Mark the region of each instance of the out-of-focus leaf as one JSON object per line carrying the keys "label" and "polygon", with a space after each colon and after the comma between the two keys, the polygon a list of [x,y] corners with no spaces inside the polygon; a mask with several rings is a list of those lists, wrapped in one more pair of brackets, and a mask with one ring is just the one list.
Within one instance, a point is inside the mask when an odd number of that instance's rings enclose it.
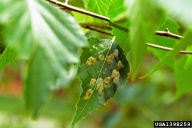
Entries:
{"label": "out-of-focus leaf", "polygon": [[134,80],[138,72],[143,59],[145,55],[146,48],[146,44],[145,43],[151,39],[155,32],[155,31],[162,22],[164,18],[164,14],[161,9],[157,8],[157,6],[150,0],[138,0],[133,2],[131,6],[129,3],[129,1],[127,1],[127,6],[129,6],[128,13],[130,20],[131,24],[130,29],[130,45],[132,53],[132,59],[131,63],[132,71],[132,80]]}
{"label": "out-of-focus leaf", "polygon": [[97,14],[101,14],[102,15],[107,16],[110,5],[111,0],[83,0],[86,10],[87,9],[90,11],[97,13]]}
{"label": "out-of-focus leaf", "polygon": [[157,3],[158,1],[158,5],[162,7],[170,13],[171,13],[172,16],[177,19],[184,24],[187,28],[192,25],[192,7],[191,9],[192,1],[190,0],[184,0],[186,1],[180,0],[158,0]]}
{"label": "out-of-focus leaf", "polygon": [[122,110],[118,110],[116,111],[112,112],[114,113],[109,113],[104,119],[103,127],[106,128],[115,128],[113,127],[119,123],[117,122],[120,122],[123,115],[123,111]]}
{"label": "out-of-focus leaf", "polygon": [[7,47],[2,54],[1,56],[0,54],[0,70],[3,70],[6,65],[6,64],[11,63],[16,59],[16,54],[15,50],[11,49],[8,47]]}
{"label": "out-of-focus leaf", "polygon": [[[107,16],[109,9],[111,1],[112,0],[83,0],[85,7],[86,10],[99,14],[105,16]],[[98,26],[93,28],[100,29],[102,29],[100,30],[105,31],[105,28],[101,27],[102,25],[105,26],[109,24],[108,22],[100,19],[91,17],[89,16],[85,16],[85,18],[83,18],[84,21],[80,23],[86,23],[90,24],[89,23],[97,25]],[[93,27],[91,26],[87,25],[90,27]]]}
{"label": "out-of-focus leaf", "polygon": [[10,5],[0,11],[4,16],[9,15],[10,22],[8,22],[9,32],[5,34],[7,34],[7,41],[10,47],[11,48],[16,50],[20,58],[29,59],[29,63],[28,68],[27,77],[25,81],[25,95],[26,109],[33,113],[35,117],[38,113],[40,108],[45,102],[48,98],[51,90],[55,89],[58,79],[68,78],[69,70],[71,64],[79,61],[78,56],[79,48],[86,45],[87,42],[79,26],[71,15],[66,13],[55,7],[51,4],[41,0],[19,0],[17,1],[13,0],[7,5]]}
{"label": "out-of-focus leaf", "polygon": [[171,51],[164,56],[162,58],[147,74],[142,77],[142,78],[146,77],[151,74],[158,69],[164,65],[169,59],[174,57],[179,51],[184,49],[192,44],[191,38],[192,36],[192,32],[190,31],[185,34],[183,39],[180,40],[182,41],[178,41],[178,43],[174,46],[174,50],[172,51]]}
{"label": "out-of-focus leaf", "polygon": [[113,0],[111,3],[111,5],[108,12],[109,17],[113,23],[111,25],[113,28],[113,35],[117,36],[116,37],[115,39],[119,44],[124,51],[126,55],[130,50],[130,46],[128,44],[128,37],[129,39],[128,32],[128,28],[130,24],[127,19],[126,16],[126,9],[124,5],[124,0]]}
{"label": "out-of-focus leaf", "polygon": [[[104,39],[102,40],[97,38],[91,37],[90,39],[89,37],[89,42],[90,46],[86,48],[83,48],[83,52],[80,59],[81,59],[81,64],[79,65],[78,74],[79,77],[82,82],[81,86],[82,86],[83,91],[80,96],[79,101],[78,101],[76,110],[71,126],[72,127],[81,119],[103,104],[105,104],[109,99],[110,98],[114,96],[118,86],[120,86],[125,85],[126,80],[128,76],[129,69],[129,65],[124,54],[122,49],[120,48],[118,44],[110,40],[106,40]],[[122,61],[122,65],[118,63]]]}
{"label": "out-of-focus leaf", "polygon": [[[5,34],[7,30],[6,31],[5,25],[0,24],[0,55],[1,53],[0,58],[0,70],[3,70],[7,64],[13,62],[16,58],[16,53],[14,49],[10,49],[9,45],[7,48],[5,45],[5,41],[6,41],[4,37],[4,33]],[[0,8],[3,8],[3,5],[5,4],[1,4]]]}
{"label": "out-of-focus leaf", "polygon": [[126,11],[126,7],[124,5],[124,0],[117,0],[119,1],[115,0],[111,0],[110,6],[108,11],[108,15],[112,21],[119,20],[123,18],[124,18],[125,14],[124,16],[125,13],[124,12]]}
{"label": "out-of-focus leaf", "polygon": [[[155,44],[163,46],[172,48],[176,44],[177,40],[173,38],[161,36],[156,35],[155,38],[155,40],[151,42],[153,42]],[[167,18],[167,19],[163,25],[159,28],[158,29],[158,30],[163,31],[165,31],[165,28],[168,28],[170,32],[175,34],[179,34],[178,31],[179,27],[177,23],[173,20],[169,18]],[[160,49],[158,49],[149,47],[147,48],[155,54],[153,55],[155,55],[160,59],[168,52]],[[169,58],[171,59],[167,61],[167,63],[170,67],[174,67],[173,64],[174,66],[173,62],[174,64],[174,58]]]}
{"label": "out-of-focus leaf", "polygon": [[[176,61],[174,73],[175,78],[177,87],[177,91],[175,97],[175,99],[179,98],[181,96],[185,93],[192,91],[191,81],[192,75],[191,70],[192,72],[192,56],[190,55],[188,55],[184,57],[183,58],[178,60],[179,61]],[[192,47],[189,47],[188,50],[192,51]]]}

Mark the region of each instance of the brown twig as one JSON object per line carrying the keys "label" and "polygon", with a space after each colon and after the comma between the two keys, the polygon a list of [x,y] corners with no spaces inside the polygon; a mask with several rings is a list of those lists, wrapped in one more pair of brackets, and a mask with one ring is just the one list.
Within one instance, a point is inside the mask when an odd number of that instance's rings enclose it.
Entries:
{"label": "brown twig", "polygon": [[103,20],[110,22],[110,19],[109,18],[95,13],[91,12],[81,9],[75,7],[67,4],[65,3],[59,2],[61,1],[53,0],[45,0],[48,1],[60,7],[62,8],[60,9],[68,9],[68,10],[77,12],[87,15],[97,18]]}
{"label": "brown twig", "polygon": [[[50,2],[54,4],[55,4],[60,7],[62,8],[60,9],[68,9],[68,10],[77,12],[87,15],[97,18],[102,20],[107,21],[111,24],[110,25],[114,26],[114,24],[110,22],[110,18],[104,16],[91,12],[81,9],[74,7],[65,3],[60,2],[56,0],[45,0]],[[156,31],[155,34],[161,36],[171,37],[172,38],[179,39],[183,38],[183,37],[170,32],[169,31],[167,27],[165,31]],[[172,48],[166,47],[153,44],[147,43],[146,44],[147,46],[159,49],[168,51],[172,51],[174,49]],[[112,36],[114,35],[111,34],[98,29],[88,26],[84,26],[84,28],[85,28],[99,32],[105,34]],[[185,54],[192,54],[192,51],[188,51],[182,50],[184,51],[180,51],[180,53]],[[116,27],[119,28],[121,30],[128,32],[128,29],[127,28],[119,27],[120,26]]]}
{"label": "brown twig", "polygon": [[169,28],[164,29],[167,31],[156,31],[155,34],[158,35],[162,36],[171,37],[176,39],[180,39],[184,37],[171,33],[168,29]]}
{"label": "brown twig", "polygon": [[115,36],[113,34],[100,30],[90,26],[81,26],[84,28],[98,32],[106,35],[113,36]]}
{"label": "brown twig", "polygon": [[[121,30],[128,32],[128,29],[120,26],[115,25],[117,24],[112,23],[110,21],[110,18],[104,16],[91,12],[81,9],[75,7],[67,4],[65,3],[60,2],[56,0],[45,0],[48,1],[60,7],[62,8],[60,9],[68,9],[68,10],[77,12],[87,15],[100,19],[106,21],[110,22],[111,25],[116,27]],[[177,35],[170,32],[169,31],[167,27],[166,30],[167,31],[156,31],[155,34],[161,36],[171,37],[176,39],[180,39],[184,37]]]}
{"label": "brown twig", "polygon": [[[167,47],[154,44],[146,43],[147,46],[159,49],[167,51],[171,51],[175,49]],[[192,54],[192,51],[181,50],[183,51],[179,51],[179,53],[186,54]]]}

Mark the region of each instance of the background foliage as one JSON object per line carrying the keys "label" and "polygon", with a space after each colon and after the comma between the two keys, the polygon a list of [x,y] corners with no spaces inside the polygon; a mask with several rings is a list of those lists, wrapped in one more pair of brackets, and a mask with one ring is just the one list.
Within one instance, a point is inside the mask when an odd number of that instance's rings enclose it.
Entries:
{"label": "background foliage", "polygon": [[[192,18],[190,5],[192,4],[190,0],[183,1],[181,0],[171,1],[159,0],[155,1],[151,0],[104,0],[100,1],[92,0],[69,0],[69,4],[99,14],[109,17],[111,22],[107,22],[68,10],[62,10],[52,4],[42,0],[0,0],[0,68],[2,71],[0,75],[0,114],[1,112],[0,123],[0,127],[28,127],[67,127],[71,126],[80,127],[102,127],[106,128],[117,127],[145,127],[147,128],[152,126],[154,120],[192,120],[191,98],[191,81],[192,76],[191,72],[192,59],[191,55],[187,55],[177,54],[181,50],[192,50],[191,45],[192,29],[191,31]],[[85,97],[87,91],[90,87],[90,81],[96,74],[97,78],[111,76],[114,67],[120,72],[119,82],[117,85],[110,81],[113,92],[104,86],[104,90],[101,90],[103,97],[99,99],[97,89],[98,83],[92,88],[94,92],[88,99],[88,103]],[[164,30],[168,28],[170,32],[183,36],[183,39],[178,40],[168,37],[158,36],[154,34],[156,30]],[[147,47],[145,43],[151,43],[174,48],[174,50],[169,52]],[[82,27],[86,25],[89,25],[100,30],[113,34],[115,38],[104,34],[87,30]],[[119,50],[118,57],[112,59],[112,69],[106,61],[109,55],[113,53],[115,49]],[[86,61],[91,56],[95,57],[98,61],[92,67],[86,66]],[[23,118],[27,115],[31,115],[35,119],[41,111],[41,114],[36,122]],[[107,76],[93,73],[99,70],[102,71],[106,68],[108,68]],[[116,66],[120,59],[123,63],[123,69],[118,69]],[[99,60],[99,54],[104,54],[105,60]],[[80,74],[85,70],[88,76]],[[129,78],[127,80],[127,75],[130,66]],[[116,96],[116,85],[120,86],[117,90]],[[75,103],[78,102],[75,109]],[[97,111],[91,112],[96,109]]]}

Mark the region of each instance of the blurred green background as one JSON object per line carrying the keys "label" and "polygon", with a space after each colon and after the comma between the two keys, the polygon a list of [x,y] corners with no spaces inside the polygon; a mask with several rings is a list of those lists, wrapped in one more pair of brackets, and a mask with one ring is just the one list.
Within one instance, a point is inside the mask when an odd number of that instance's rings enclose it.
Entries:
{"label": "blurred green background", "polygon": [[[142,80],[138,79],[133,82],[129,81],[128,85],[118,90],[115,98],[110,100],[106,106],[103,106],[77,123],[76,128],[122,128],[148,128],[153,127],[153,121],[158,120],[192,120],[192,104],[191,100],[192,96],[191,94],[187,94],[180,98],[181,99],[174,100],[174,95],[176,90],[174,78],[172,73],[172,69],[168,67],[164,67],[157,71],[152,75],[147,78]],[[22,94],[23,90],[21,73],[20,72],[23,64],[19,61],[16,62],[7,66],[4,71],[1,72],[0,77],[0,128],[67,128],[71,122],[75,109],[75,105],[81,92],[80,83],[77,77],[69,85],[65,85],[64,88],[55,91],[50,97],[50,98],[44,106],[40,115],[37,120],[33,120],[25,115],[24,110],[24,99]],[[149,54],[147,58],[144,62],[142,69],[140,71],[141,74],[150,68],[148,65],[158,60],[153,55]]]}

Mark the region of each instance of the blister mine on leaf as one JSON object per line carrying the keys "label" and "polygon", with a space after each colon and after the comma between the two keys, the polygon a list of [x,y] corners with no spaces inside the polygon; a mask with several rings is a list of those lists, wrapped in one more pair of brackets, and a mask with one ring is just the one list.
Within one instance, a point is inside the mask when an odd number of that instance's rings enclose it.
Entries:
{"label": "blister mine on leaf", "polygon": [[[83,52],[80,58],[81,62],[78,66],[78,75],[82,83],[81,86],[83,90],[83,91],[80,96],[79,100],[76,106],[76,111],[73,120],[71,124],[71,127],[73,127],[75,123],[85,116],[93,111],[103,104],[106,104],[109,99],[114,96],[116,92],[118,87],[126,84],[127,76],[128,78],[129,66],[128,61],[127,61],[122,49],[120,48],[118,44],[107,39],[100,39],[92,37],[88,39],[89,43],[89,47],[83,48]],[[123,65],[120,69],[117,68],[118,62],[119,61],[121,61]],[[87,95],[91,93],[88,93],[88,91],[91,87],[92,91],[91,96]],[[87,61],[92,64],[87,65]],[[93,62],[95,61],[97,57],[98,57],[98,61]]]}

